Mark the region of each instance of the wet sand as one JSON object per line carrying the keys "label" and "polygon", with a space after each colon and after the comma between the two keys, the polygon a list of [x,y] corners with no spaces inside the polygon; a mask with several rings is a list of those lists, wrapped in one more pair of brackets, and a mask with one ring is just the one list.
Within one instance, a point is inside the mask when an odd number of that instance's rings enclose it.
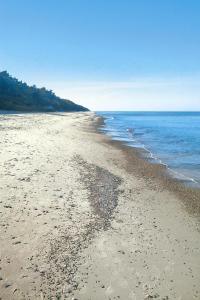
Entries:
{"label": "wet sand", "polygon": [[38,114],[0,115],[0,238],[0,299],[90,299],[94,300],[111,299],[179,299],[183,300],[200,299],[200,274],[199,191],[187,188],[165,176],[164,170],[159,166],[152,165],[146,162],[132,149],[113,141],[96,130],[102,121],[92,113],[76,113],[72,114]]}

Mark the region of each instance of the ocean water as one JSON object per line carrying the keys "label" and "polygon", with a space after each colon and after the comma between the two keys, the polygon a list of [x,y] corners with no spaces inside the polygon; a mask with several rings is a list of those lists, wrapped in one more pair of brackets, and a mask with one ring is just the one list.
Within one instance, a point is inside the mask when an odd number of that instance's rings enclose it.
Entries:
{"label": "ocean water", "polygon": [[99,112],[97,113],[105,118],[105,124],[102,128],[103,131],[114,139],[121,141],[129,146],[144,149],[145,157],[153,163],[160,163],[166,165],[170,175],[187,182],[195,186],[200,186],[200,112]]}

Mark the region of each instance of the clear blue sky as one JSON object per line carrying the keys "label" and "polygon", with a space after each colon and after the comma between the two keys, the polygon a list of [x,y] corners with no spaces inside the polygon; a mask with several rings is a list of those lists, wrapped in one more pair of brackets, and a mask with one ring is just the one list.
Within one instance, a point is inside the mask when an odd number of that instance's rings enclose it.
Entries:
{"label": "clear blue sky", "polygon": [[7,0],[0,3],[0,70],[6,70],[13,75],[31,84],[35,83],[39,86],[45,86],[52,89],[59,95],[76,101],[94,110],[200,110],[200,0],[72,0]]}

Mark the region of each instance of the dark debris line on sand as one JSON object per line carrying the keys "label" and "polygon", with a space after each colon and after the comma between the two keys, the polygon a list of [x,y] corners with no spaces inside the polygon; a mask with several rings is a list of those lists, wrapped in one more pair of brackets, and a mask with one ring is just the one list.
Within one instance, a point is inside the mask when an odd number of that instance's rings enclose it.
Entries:
{"label": "dark debris line on sand", "polygon": [[[88,247],[97,232],[101,230],[105,230],[109,228],[111,217],[112,219],[112,214],[117,205],[119,193],[120,193],[119,187],[121,183],[121,179],[104,169],[92,164],[90,164],[83,160],[80,156],[76,155],[71,162],[72,166],[80,171],[80,176],[79,180],[84,184],[86,189],[87,189],[89,201],[92,208],[92,213],[88,223],[82,225],[75,234],[70,235],[66,228],[60,230],[58,238],[51,241],[51,248],[48,254],[45,255],[47,263],[49,266],[43,275],[43,283],[41,289],[47,293],[42,295],[46,299],[68,299],[69,296],[73,296],[73,290],[79,289],[79,283],[75,279],[75,274],[81,264],[81,254],[82,250]],[[58,281],[54,281],[56,277]],[[63,287],[63,282],[66,285]],[[46,285],[49,288],[45,288]]]}
{"label": "dark debris line on sand", "polygon": [[102,223],[106,226],[112,216],[113,211],[117,205],[118,197],[120,191],[118,188],[121,183],[121,179],[108,171],[104,169],[97,166],[98,165],[89,164],[83,160],[80,156],[76,156],[75,160],[78,164],[81,171],[82,180],[85,184],[89,192],[89,197],[90,203],[96,215],[101,219]]}

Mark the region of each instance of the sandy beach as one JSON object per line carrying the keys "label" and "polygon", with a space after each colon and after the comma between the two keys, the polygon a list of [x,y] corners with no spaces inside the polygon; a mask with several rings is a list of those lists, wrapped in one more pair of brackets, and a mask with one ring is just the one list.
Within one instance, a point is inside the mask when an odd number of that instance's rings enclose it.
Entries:
{"label": "sandy beach", "polygon": [[199,191],[184,187],[179,183],[164,177],[163,167],[151,165],[140,158],[134,150],[111,140],[97,130],[102,120],[93,113],[85,112],[83,113],[31,114],[0,114],[0,295],[0,299],[54,299],[99,300],[109,299],[136,300],[148,299],[173,300],[185,300],[200,299],[200,237],[199,228],[200,202]]}

